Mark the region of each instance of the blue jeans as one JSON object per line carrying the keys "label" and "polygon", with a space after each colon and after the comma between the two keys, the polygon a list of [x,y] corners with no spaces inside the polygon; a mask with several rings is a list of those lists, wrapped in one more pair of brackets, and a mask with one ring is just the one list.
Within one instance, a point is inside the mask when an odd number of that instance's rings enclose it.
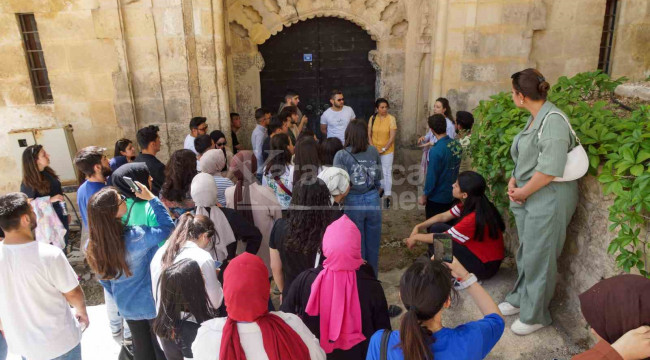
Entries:
{"label": "blue jeans", "polygon": [[382,221],[380,201],[379,195],[377,190],[372,190],[363,194],[349,194],[345,199],[344,213],[356,224],[361,233],[361,245],[362,257],[373,267],[376,276],[378,272],[378,267],[379,249],[381,237]]}
{"label": "blue jeans", "polygon": [[8,351],[7,344],[5,340],[2,332],[0,332],[0,360],[5,360],[7,356]]}
{"label": "blue jeans", "polygon": [[[68,352],[58,357],[51,359],[52,360],[81,360],[82,358],[81,347],[81,343],[78,344],[78,345]],[[23,360],[28,360],[24,357],[22,357]]]}
{"label": "blue jeans", "polygon": [[117,306],[112,296],[104,289],[105,302],[110,328],[113,335],[118,334],[123,331],[123,339],[130,339],[132,336],[128,325],[123,319],[121,315],[119,314]]}

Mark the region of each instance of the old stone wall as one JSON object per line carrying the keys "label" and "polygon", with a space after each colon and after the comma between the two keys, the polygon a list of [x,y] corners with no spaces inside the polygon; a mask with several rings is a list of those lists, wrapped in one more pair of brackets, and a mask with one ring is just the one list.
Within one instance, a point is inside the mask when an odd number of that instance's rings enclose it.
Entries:
{"label": "old stone wall", "polygon": [[[98,1],[67,1],[9,0],[0,2],[0,93],[0,172],[2,176],[0,183],[0,193],[18,190],[21,174],[21,164],[15,161],[11,155],[7,134],[11,130],[45,127],[60,127],[71,123],[74,128],[74,136],[77,146],[99,145],[111,148],[117,138],[133,132],[134,127],[128,118],[118,126],[115,104],[116,95],[113,79],[121,73],[119,64],[120,48],[119,40],[111,34],[112,22],[103,14],[97,13]],[[54,102],[49,104],[36,105],[30,81],[17,13],[34,13],[48,70]]]}
{"label": "old stone wall", "polygon": [[612,76],[616,77],[625,76],[633,80],[644,80],[650,76],[650,2],[643,0],[627,0],[625,1],[619,1],[620,6],[619,19],[616,25],[613,53],[612,54]]}

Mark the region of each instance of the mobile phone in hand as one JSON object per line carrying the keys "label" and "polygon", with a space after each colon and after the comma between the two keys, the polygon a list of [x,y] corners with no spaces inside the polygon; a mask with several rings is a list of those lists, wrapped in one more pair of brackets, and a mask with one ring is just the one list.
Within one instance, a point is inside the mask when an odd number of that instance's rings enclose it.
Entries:
{"label": "mobile phone in hand", "polygon": [[223,264],[222,262],[218,260],[214,260],[215,265],[215,269],[219,269],[222,265]]}
{"label": "mobile phone in hand", "polygon": [[444,233],[434,235],[434,251],[436,258],[444,261],[450,263],[453,261],[453,250],[452,241],[451,235]]}
{"label": "mobile phone in hand", "polygon": [[142,189],[141,191],[140,187],[129,177],[124,176],[123,178],[124,180],[134,193],[141,193]]}

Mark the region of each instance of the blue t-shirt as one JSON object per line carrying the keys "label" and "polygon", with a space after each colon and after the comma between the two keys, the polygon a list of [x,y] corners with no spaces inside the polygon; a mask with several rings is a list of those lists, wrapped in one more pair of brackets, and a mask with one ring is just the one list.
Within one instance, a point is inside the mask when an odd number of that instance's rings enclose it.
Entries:
{"label": "blue t-shirt", "polygon": [[[439,360],[454,359],[475,360],[484,359],[496,344],[504,332],[505,326],[503,318],[496,314],[490,314],[480,320],[464,324],[452,329],[447,328],[443,328],[434,334],[435,340],[431,347],[434,354],[434,359]],[[399,335],[399,331],[393,331],[389,337],[387,360],[400,360],[404,358],[401,347],[397,346],[400,342]],[[372,336],[370,341],[366,360],[379,360],[381,340],[384,330],[379,330]]]}
{"label": "blue t-shirt", "polygon": [[88,226],[87,219],[87,205],[90,198],[97,192],[101,189],[106,186],[104,182],[98,182],[84,181],[82,185],[78,188],[77,193],[77,202],[84,226]]}

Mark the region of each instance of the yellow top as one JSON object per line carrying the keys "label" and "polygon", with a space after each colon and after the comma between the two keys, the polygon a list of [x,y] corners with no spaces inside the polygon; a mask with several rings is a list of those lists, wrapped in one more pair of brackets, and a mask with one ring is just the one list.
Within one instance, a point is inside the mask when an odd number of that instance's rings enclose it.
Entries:
{"label": "yellow top", "polygon": [[[377,149],[380,152],[383,147],[387,144],[390,138],[390,131],[397,129],[396,121],[395,117],[390,114],[388,114],[384,117],[377,115],[373,122],[372,116],[369,121],[368,130],[372,135],[371,139],[373,144]],[[379,154],[384,155],[390,154],[394,152],[394,140],[392,145],[383,153]],[[370,129],[372,123],[372,131]]]}

